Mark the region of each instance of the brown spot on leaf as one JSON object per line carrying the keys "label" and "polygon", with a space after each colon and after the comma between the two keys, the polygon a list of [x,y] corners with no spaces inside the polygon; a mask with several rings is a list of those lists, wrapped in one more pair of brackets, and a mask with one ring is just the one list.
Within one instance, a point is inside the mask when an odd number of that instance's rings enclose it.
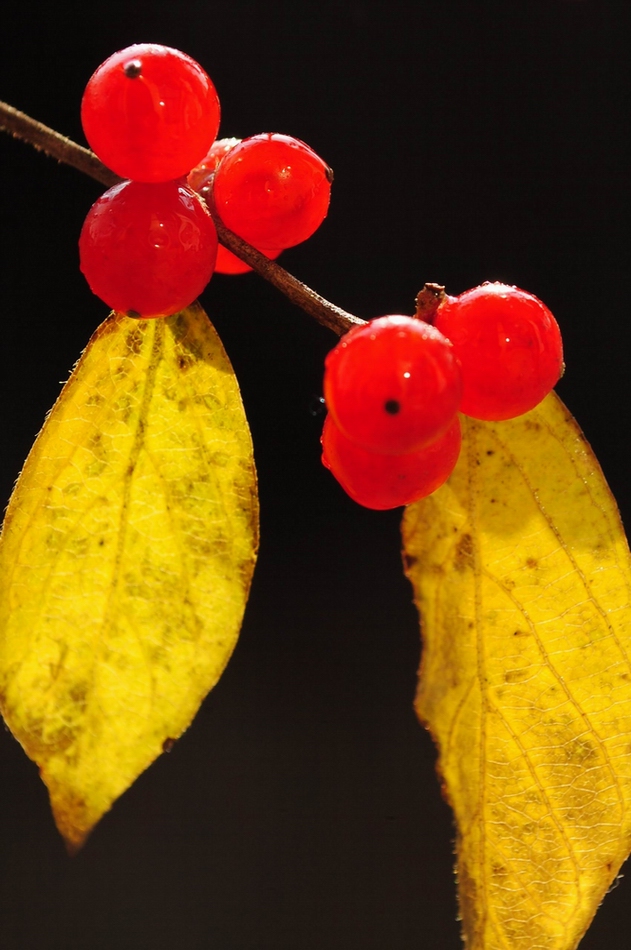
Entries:
{"label": "brown spot on leaf", "polygon": [[418,559],[415,555],[409,555],[405,552],[402,553],[404,569],[406,573],[410,571],[413,566],[417,563]]}
{"label": "brown spot on leaf", "polygon": [[128,351],[132,354],[136,355],[140,352],[142,345],[142,332],[139,327],[136,327],[128,333],[125,340]]}
{"label": "brown spot on leaf", "polygon": [[460,573],[473,567],[473,558],[474,548],[472,536],[468,533],[464,533],[458,542],[455,553],[454,562],[454,569]]}
{"label": "brown spot on leaf", "polygon": [[179,369],[183,372],[187,370],[193,365],[194,361],[191,357],[186,355],[180,352],[177,357],[177,362]]}
{"label": "brown spot on leaf", "polygon": [[463,862],[459,861],[457,866],[458,892],[460,915],[463,927],[463,933],[468,934],[474,934],[478,932],[479,924],[479,903],[477,897],[477,888],[475,880],[468,872]]}

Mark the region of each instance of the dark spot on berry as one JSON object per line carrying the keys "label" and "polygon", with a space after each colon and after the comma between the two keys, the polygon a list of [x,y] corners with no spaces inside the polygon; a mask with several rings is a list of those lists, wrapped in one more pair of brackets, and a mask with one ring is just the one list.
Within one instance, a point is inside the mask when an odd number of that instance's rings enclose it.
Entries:
{"label": "dark spot on berry", "polygon": [[142,315],[138,312],[134,310],[128,310],[126,313],[127,316],[133,319],[140,319]]}
{"label": "dark spot on berry", "polygon": [[176,740],[169,737],[163,741],[162,750],[165,753],[169,753],[175,745]]}
{"label": "dark spot on berry", "polygon": [[142,74],[142,62],[138,59],[133,59],[124,64],[123,70],[126,76],[131,79],[136,79]]}
{"label": "dark spot on berry", "polygon": [[384,407],[386,412],[391,415],[395,415],[399,413],[401,407],[399,402],[393,399],[385,400]]}
{"label": "dark spot on berry", "polygon": [[325,168],[325,176],[328,182],[332,183],[334,179],[334,173],[332,169],[327,165]]}
{"label": "dark spot on berry", "polygon": [[103,538],[101,538],[98,543],[100,547],[103,547],[105,542]]}
{"label": "dark spot on berry", "polygon": [[490,501],[491,504],[495,504],[496,503],[496,499],[495,498],[491,498]]}
{"label": "dark spot on berry", "polygon": [[538,565],[538,561],[532,557],[528,557],[526,561],[526,567],[530,569],[535,569]]}
{"label": "dark spot on berry", "polygon": [[494,455],[494,450],[490,449],[486,451],[487,456],[491,456]]}

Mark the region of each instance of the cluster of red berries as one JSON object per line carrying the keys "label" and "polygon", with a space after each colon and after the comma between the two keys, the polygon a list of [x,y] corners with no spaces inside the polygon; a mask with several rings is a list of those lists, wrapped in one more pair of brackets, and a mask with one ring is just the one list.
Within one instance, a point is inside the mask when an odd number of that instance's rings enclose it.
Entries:
{"label": "cluster of red berries", "polygon": [[408,316],[384,316],[350,331],[326,357],[324,394],[328,412],[322,436],[323,461],[353,500],[372,509],[387,509],[409,504],[432,493],[446,481],[456,465],[460,449],[461,435],[458,411],[480,420],[499,421],[514,418],[534,408],[552,389],[563,372],[562,342],[558,324],[549,309],[533,295],[500,283],[486,283],[455,298],[446,297],[429,323]]}
{"label": "cluster of red berries", "polygon": [[[139,317],[167,316],[188,306],[203,290],[215,269],[225,273],[243,273],[249,267],[218,244],[213,220],[204,199],[210,202],[225,225],[271,259],[311,236],[328,212],[332,172],[305,143],[281,134],[262,134],[243,140],[217,138],[221,108],[213,83],[199,64],[180,51],[153,44],[138,44],[114,54],[100,66],[88,82],[82,102],[82,122],[88,142],[105,165],[125,180],[108,191],[90,209],[80,236],[81,268],[92,290],[112,308]],[[535,296],[502,284],[485,284],[455,298],[445,297],[429,322],[405,316],[385,316],[349,332],[327,358],[324,386],[328,414],[322,435],[323,460],[352,498],[369,508],[384,509],[408,504],[433,492],[451,475],[462,445],[458,411],[482,420],[506,420],[533,409],[555,385],[563,369],[560,329],[550,311]]]}
{"label": "cluster of red berries", "polygon": [[155,44],[137,44],[114,54],[97,69],[86,86],[80,111],[87,142],[104,164],[125,180],[111,188],[93,205],[83,226],[79,244],[81,269],[94,293],[115,310],[142,317],[168,316],[186,307],[202,292],[214,271],[240,273],[250,269],[218,243],[214,223],[202,196],[209,197],[212,183],[216,210],[226,226],[271,258],[312,235],[327,214],[332,172],[308,145],[286,135],[264,134],[240,141],[234,138],[215,141],[219,127],[220,105],[214,85],[200,65],[180,51]]}

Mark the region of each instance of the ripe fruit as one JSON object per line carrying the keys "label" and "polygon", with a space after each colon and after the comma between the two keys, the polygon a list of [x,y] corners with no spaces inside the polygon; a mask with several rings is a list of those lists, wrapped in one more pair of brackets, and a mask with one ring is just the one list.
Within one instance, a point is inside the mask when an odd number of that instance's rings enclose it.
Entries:
{"label": "ripe fruit", "polygon": [[84,132],[91,147],[105,165],[122,177],[144,182],[164,182],[183,176],[202,159],[217,135],[220,115],[219,101],[212,81],[197,62],[178,50],[156,44],[137,44],[115,53],[100,66],[89,80],[82,99],[81,115]]}
{"label": "ripe fruit", "polygon": [[452,423],[460,404],[461,392],[460,370],[451,344],[435,327],[408,316],[391,315],[376,319],[361,327],[352,329],[328,355],[325,362],[324,393],[328,409],[336,425],[346,437],[366,450],[394,455],[418,451],[442,435]]}
{"label": "ripe fruit", "polygon": [[282,134],[262,134],[244,140],[229,151],[216,169],[213,188],[215,207],[225,225],[254,246],[260,248],[287,248],[306,240],[320,225],[327,213],[330,197],[331,170],[311,148],[297,139]]}
{"label": "ripe fruit", "polygon": [[[214,175],[219,163],[230,150],[240,143],[241,139],[233,138],[224,138],[214,142],[209,152],[202,162],[189,173],[187,180],[190,187],[205,199],[210,200],[211,198]],[[253,269],[229,250],[219,244],[216,258],[215,272],[234,275],[248,272]],[[269,258],[274,259],[278,257],[282,249],[268,250],[270,249],[257,248]]]}
{"label": "ripe fruit", "polygon": [[457,416],[446,432],[429,446],[415,453],[394,456],[369,452],[350,442],[336,427],[329,414],[325,420],[321,442],[323,451],[322,462],[333,474],[350,497],[363,506],[378,510],[383,510],[409,504],[429,495],[444,483],[455,467],[461,447],[461,429]]}
{"label": "ripe fruit", "polygon": [[203,160],[190,171],[187,177],[187,182],[190,187],[205,198],[209,197],[215,171],[219,163],[230,150],[240,143],[240,138],[224,138],[216,140]]}
{"label": "ripe fruit", "polygon": [[185,308],[201,293],[212,275],[217,249],[217,235],[211,216],[199,197],[181,181],[154,185],[126,181],[114,186],[98,199],[87,215],[79,240],[80,266],[93,292],[106,302],[112,309],[144,317],[168,315]]}
{"label": "ripe fruit", "polygon": [[517,288],[499,283],[486,283],[454,298],[448,298],[438,311],[433,324],[451,340],[461,365],[463,384],[461,411],[477,419],[498,421],[512,418],[533,409],[553,388],[563,372],[563,359],[561,333],[554,316],[537,297]]}

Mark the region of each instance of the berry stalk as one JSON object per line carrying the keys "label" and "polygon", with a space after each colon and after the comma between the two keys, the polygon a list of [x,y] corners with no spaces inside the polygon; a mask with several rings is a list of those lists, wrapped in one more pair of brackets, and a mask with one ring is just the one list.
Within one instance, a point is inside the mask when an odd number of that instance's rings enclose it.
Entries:
{"label": "berry stalk", "polygon": [[[225,227],[214,210],[210,208],[216,227],[219,241],[298,306],[322,324],[340,336],[355,326],[362,326],[366,321],[347,312],[330,302]],[[0,100],[0,129],[29,144],[58,161],[73,167],[108,187],[120,182],[121,178],[112,172],[89,150]]]}

